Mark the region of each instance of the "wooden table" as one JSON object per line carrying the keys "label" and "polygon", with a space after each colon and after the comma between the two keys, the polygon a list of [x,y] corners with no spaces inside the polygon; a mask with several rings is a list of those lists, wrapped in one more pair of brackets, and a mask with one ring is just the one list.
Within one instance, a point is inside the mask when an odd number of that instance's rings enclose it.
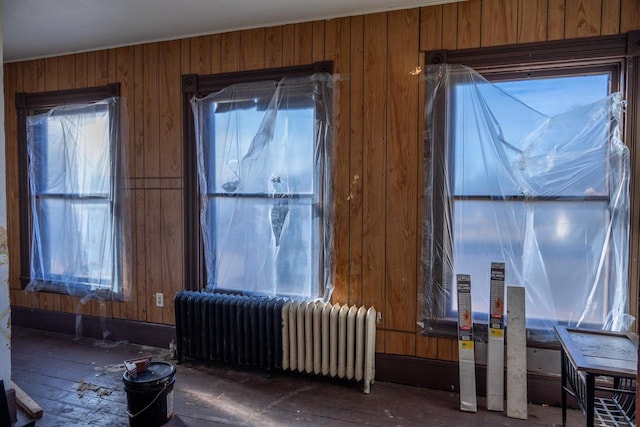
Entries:
{"label": "wooden table", "polygon": [[[566,398],[567,392],[575,397],[586,416],[586,426],[593,426],[596,419],[602,425],[624,426],[629,425],[633,426],[635,421],[635,394],[637,370],[637,343],[629,334],[571,328],[556,325],[556,331],[562,347],[562,420],[564,425],[566,421]],[[600,380],[596,383],[596,377],[605,377]]]}

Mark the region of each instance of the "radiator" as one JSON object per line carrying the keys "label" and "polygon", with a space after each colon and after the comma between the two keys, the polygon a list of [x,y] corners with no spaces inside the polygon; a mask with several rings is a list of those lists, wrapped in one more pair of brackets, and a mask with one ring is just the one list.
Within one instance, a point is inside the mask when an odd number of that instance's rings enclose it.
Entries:
{"label": "radiator", "polygon": [[368,394],[375,375],[375,343],[376,309],[317,302],[300,302],[275,298],[239,296],[208,292],[180,291],[174,299],[176,326],[177,362],[181,364],[183,357],[229,364],[234,366],[258,368],[269,372],[283,370],[364,382],[364,392]]}
{"label": "radiator", "polygon": [[282,369],[364,382],[364,393],[369,394],[375,375],[375,348],[376,312],[373,307],[369,308],[344,305],[316,302],[305,302],[287,301],[282,308]]}
{"label": "radiator", "polygon": [[239,366],[253,367],[273,371],[281,368],[282,354],[282,343],[281,313],[284,300],[261,297],[251,297],[221,294],[208,292],[180,291],[176,296],[174,302],[176,318],[177,360],[181,364],[183,356],[201,360],[207,360]]}

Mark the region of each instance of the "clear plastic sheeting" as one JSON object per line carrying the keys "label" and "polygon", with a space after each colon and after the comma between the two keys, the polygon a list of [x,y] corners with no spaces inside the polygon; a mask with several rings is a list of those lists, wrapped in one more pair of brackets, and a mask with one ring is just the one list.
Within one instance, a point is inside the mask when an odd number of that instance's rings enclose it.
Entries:
{"label": "clear plastic sheeting", "polygon": [[95,103],[64,105],[27,118],[27,133],[29,164],[28,174],[33,228],[31,243],[31,258],[29,291],[52,291],[81,297],[83,303],[93,298],[101,300],[128,299],[130,284],[130,210],[127,184],[127,144],[121,137],[129,132],[120,132],[120,117],[125,117],[123,101],[119,98],[110,98]]}
{"label": "clear plastic sheeting", "polygon": [[[545,115],[488,81],[471,69],[460,65],[443,64],[429,66],[426,72],[427,86],[425,170],[425,205],[423,255],[424,289],[423,312],[425,333],[437,332],[441,320],[453,320],[457,309],[456,290],[452,279],[458,273],[471,274],[474,285],[472,293],[475,321],[487,323],[491,262],[505,262],[505,284],[526,287],[527,328],[551,339],[553,335],[548,333],[556,323],[618,331],[628,331],[634,319],[628,314],[629,176],[629,151],[621,139],[621,117],[624,105],[619,93],[603,96],[586,105],[575,105],[558,114]],[[569,99],[553,99],[550,104],[569,103]]]}
{"label": "clear plastic sheeting", "polygon": [[286,77],[279,81],[265,81],[233,85],[202,98],[194,97],[191,102],[194,113],[201,206],[201,223],[207,272],[207,287],[256,294],[297,298],[330,298],[333,287],[331,260],[332,256],[331,135],[332,99],[333,81],[331,75],[319,73],[306,77]]}

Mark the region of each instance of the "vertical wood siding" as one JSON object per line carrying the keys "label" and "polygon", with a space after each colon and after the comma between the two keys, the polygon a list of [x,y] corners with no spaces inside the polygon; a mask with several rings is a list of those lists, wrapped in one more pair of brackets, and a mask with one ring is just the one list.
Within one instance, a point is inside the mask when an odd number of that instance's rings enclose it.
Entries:
{"label": "vertical wood siding", "polygon": [[[424,62],[423,50],[467,48],[610,34],[640,29],[640,7],[637,0],[471,0],[464,2],[383,13],[255,29],[21,62],[4,65],[8,216],[11,300],[15,305],[86,314],[168,324],[174,324],[172,297],[183,288],[183,199],[181,74],[193,73],[204,74],[249,70],[331,60],[340,78],[336,84],[334,146],[335,254],[336,276],[333,302],[373,305],[383,314],[378,328],[377,351],[446,360],[457,360],[457,347],[451,339],[422,337],[419,332],[421,278],[420,255],[422,232],[422,133],[424,106],[424,83],[411,73]],[[133,276],[130,301],[113,303],[90,302],[84,306],[72,297],[44,293],[28,294],[20,290],[18,237],[19,229],[17,181],[17,133],[14,94],[100,85],[118,81],[128,106],[123,116],[129,147],[129,155],[133,252],[130,260]],[[165,293],[165,307],[155,307],[155,292]]]}

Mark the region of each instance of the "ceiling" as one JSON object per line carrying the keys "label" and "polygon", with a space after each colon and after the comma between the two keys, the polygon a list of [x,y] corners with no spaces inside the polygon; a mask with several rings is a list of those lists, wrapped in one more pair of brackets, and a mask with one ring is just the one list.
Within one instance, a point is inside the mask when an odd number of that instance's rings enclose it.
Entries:
{"label": "ceiling", "polygon": [[457,0],[45,0],[3,0],[3,31],[4,61],[8,62],[153,41],[173,39],[196,35],[218,33],[233,30],[268,26],[423,6],[431,4],[452,2]]}

